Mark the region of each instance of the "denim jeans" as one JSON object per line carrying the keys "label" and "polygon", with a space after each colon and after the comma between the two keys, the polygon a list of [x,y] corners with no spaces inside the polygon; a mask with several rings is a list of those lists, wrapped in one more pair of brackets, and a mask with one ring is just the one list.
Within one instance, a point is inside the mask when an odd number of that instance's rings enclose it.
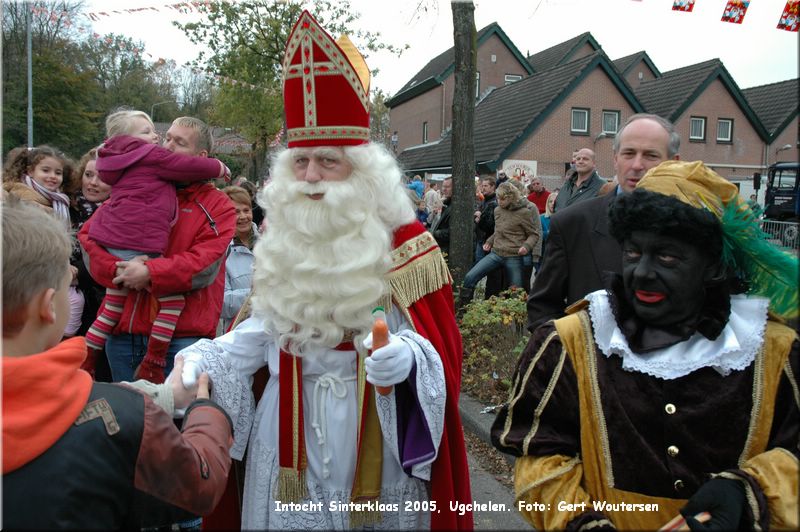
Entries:
{"label": "denim jeans", "polygon": [[502,257],[498,255],[492,250],[488,254],[472,267],[465,277],[464,282],[464,287],[468,289],[474,289],[479,281],[493,271],[501,267],[504,267],[511,286],[522,287],[522,277],[523,257],[519,256]]}
{"label": "denim jeans", "polygon": [[[149,338],[144,335],[121,334],[109,336],[106,342],[106,352],[112,375],[113,382],[132,381],[134,372],[145,356]],[[165,377],[170,373],[174,364],[174,358],[178,351],[198,341],[202,337],[184,337],[182,338],[173,338],[170,344],[166,358]]]}
{"label": "denim jeans", "polygon": [[474,261],[473,265],[475,265],[487,255],[487,252],[483,249],[484,241],[479,239],[476,243],[474,257]]}

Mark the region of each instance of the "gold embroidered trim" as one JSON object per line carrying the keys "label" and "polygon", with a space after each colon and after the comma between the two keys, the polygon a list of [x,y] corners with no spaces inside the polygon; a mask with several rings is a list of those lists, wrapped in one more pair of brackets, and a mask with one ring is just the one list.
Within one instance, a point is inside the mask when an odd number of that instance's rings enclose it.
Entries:
{"label": "gold embroidered trim", "polygon": [[786,449],[781,447],[775,447],[769,450],[772,451],[776,451],[780,452],[790,458],[795,462],[798,462],[800,465],[800,459],[799,459],[792,453]]}
{"label": "gold embroidered trim", "polygon": [[317,124],[317,104],[316,99],[315,76],[313,70],[314,63],[313,48],[314,47],[308,34],[302,38],[301,55],[301,60],[303,76],[302,88],[303,92],[304,112],[304,125],[307,127],[315,127]]}
{"label": "gold embroidered trim", "polygon": [[[328,56],[331,61],[342,72],[338,72],[348,81],[366,110],[369,105],[369,97],[352,65],[341,49],[325,31],[308,16],[304,16],[297,24],[298,31],[293,32],[287,45],[283,63],[283,72],[289,72],[292,66],[291,61],[302,40],[312,39]],[[301,50],[301,60],[305,66],[305,55]],[[303,28],[304,24],[308,24],[307,28]],[[312,59],[309,64],[314,64]],[[309,55],[314,51],[310,50]]]}
{"label": "gold embroidered trim", "polygon": [[756,355],[754,363],[753,388],[752,395],[752,405],[750,421],[747,437],[741,454],[738,461],[738,466],[742,467],[743,463],[750,457],[760,419],[762,398],[764,391],[765,353],[764,344]]}
{"label": "gold embroidered trim", "polygon": [[789,382],[792,389],[796,405],[800,408],[800,388],[798,388],[797,380],[791,370],[791,367],[788,360],[784,363],[783,371],[787,378]]}
{"label": "gold embroidered trim", "polygon": [[562,467],[555,470],[549,474],[538,478],[537,479],[518,491],[515,495],[516,501],[519,502],[524,495],[531,490],[549,481],[564,475],[573,469],[579,464],[582,463],[580,457],[576,456],[565,463]]}
{"label": "gold embroidered trim", "polygon": [[567,355],[566,350],[562,348],[561,354],[558,363],[542,396],[542,399],[534,412],[534,422],[527,436],[524,438],[522,452],[527,455],[530,443],[538,429],[539,424],[542,412],[547,405],[555,387],[557,381],[562,371],[565,359]]}
{"label": "gold embroidered trim", "polygon": [[579,528],[578,531],[579,532],[586,530],[591,530],[600,527],[614,527],[613,523],[607,519],[601,519],[597,520],[588,522]]}
{"label": "gold embroidered trim", "polygon": [[[524,394],[524,390],[531,375],[539,359],[552,340],[558,334],[554,330],[545,340],[531,361],[524,375],[517,374],[517,381],[512,387],[509,395],[508,412],[503,432],[499,440],[502,445],[508,446],[507,437],[513,423],[513,417],[515,405],[521,398]],[[562,360],[559,364],[559,375],[563,364],[563,358],[566,354],[566,350],[562,347]],[[513,396],[514,390],[518,391],[516,397]],[[530,431],[535,433],[534,428]]]}
{"label": "gold embroidered trim", "polygon": [[584,346],[589,374],[594,415],[598,424],[599,432],[598,436],[605,465],[605,475],[607,486],[612,489],[615,485],[614,476],[610,454],[610,447],[606,422],[602,405],[597,373],[596,354],[594,346],[591,324],[586,310],[578,313],[583,333]]}
{"label": "gold embroidered trim", "polygon": [[[452,278],[446,263],[443,258],[440,250],[436,248],[421,256],[408,256],[404,265],[390,272],[387,276],[387,281],[390,287],[392,297],[402,309],[406,309],[423,297],[440,289],[444,286],[452,283]],[[393,264],[395,254],[396,250],[392,252]]]}
{"label": "gold embroidered trim", "polygon": [[313,127],[293,128],[288,130],[287,136],[289,140],[337,139],[358,139],[360,140],[369,139],[370,129],[353,126],[326,126],[324,127]]}
{"label": "gold embroidered trim", "polygon": [[419,235],[410,239],[391,251],[390,256],[392,264],[391,269],[393,271],[398,269],[415,258],[439,246],[431,233],[426,231]]}
{"label": "gold embroidered trim", "polygon": [[293,420],[292,424],[293,438],[293,449],[292,464],[294,468],[299,468],[300,464],[299,463],[299,408],[300,403],[303,399],[297,392],[299,384],[298,373],[298,365],[296,360],[292,360],[292,375],[294,395],[293,400]]}

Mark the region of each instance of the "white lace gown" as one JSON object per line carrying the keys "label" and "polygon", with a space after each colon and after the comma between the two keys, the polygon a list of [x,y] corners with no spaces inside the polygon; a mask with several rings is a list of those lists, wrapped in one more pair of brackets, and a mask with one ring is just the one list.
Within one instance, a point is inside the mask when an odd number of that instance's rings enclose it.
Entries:
{"label": "white lace gown", "polygon": [[[349,529],[349,508],[339,506],[349,503],[356,461],[357,414],[356,351],[319,350],[303,359],[304,430],[308,465],[306,472],[308,498],[303,503],[309,511],[283,511],[276,503],[274,495],[279,471],[278,446],[279,351],[274,337],[264,332],[262,321],[254,317],[243,322],[231,332],[214,340],[202,340],[181,351],[185,355],[191,352],[202,353],[203,363],[213,382],[212,398],[226,410],[233,421],[235,442],[231,452],[232,458],[241,459],[247,446],[247,458],[242,521],[242,529],[296,529],[314,530]],[[400,463],[394,390],[387,396],[376,395],[377,410],[384,438],[381,495],[382,519],[374,529],[409,530],[430,528],[427,488],[431,467],[438,451],[444,424],[445,389],[443,368],[439,355],[426,339],[412,331],[400,312],[396,311],[386,316],[390,329],[411,347],[416,362],[410,378],[415,379],[417,402],[423,415],[434,452],[411,468],[411,476],[407,476]],[[255,407],[251,389],[253,373],[266,364],[269,370],[270,378],[259,404]]]}

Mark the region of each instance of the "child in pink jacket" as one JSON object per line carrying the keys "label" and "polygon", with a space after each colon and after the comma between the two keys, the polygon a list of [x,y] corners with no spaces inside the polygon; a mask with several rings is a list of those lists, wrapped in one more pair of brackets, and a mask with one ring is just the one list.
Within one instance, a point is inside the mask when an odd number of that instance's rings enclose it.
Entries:
{"label": "child in pink jacket", "polygon": [[[110,114],[106,121],[108,140],[99,148],[96,166],[100,179],[113,187],[110,198],[94,215],[88,236],[124,261],[143,255],[153,258],[162,255],[166,249],[171,228],[178,216],[177,201],[174,182],[202,181],[214,178],[230,179],[230,171],[221,161],[211,158],[197,157],[174,153],[158,145],[158,135],[150,118],[145,112],[125,110]],[[185,305],[184,294],[170,294],[158,298],[159,308],[148,342],[146,355],[135,373],[136,377],[159,383],[163,382],[166,355],[178,319]],[[92,371],[97,352],[102,350],[106,339],[118,322],[128,291],[127,287],[107,288],[104,303],[99,315],[85,335],[89,351],[84,369]]]}

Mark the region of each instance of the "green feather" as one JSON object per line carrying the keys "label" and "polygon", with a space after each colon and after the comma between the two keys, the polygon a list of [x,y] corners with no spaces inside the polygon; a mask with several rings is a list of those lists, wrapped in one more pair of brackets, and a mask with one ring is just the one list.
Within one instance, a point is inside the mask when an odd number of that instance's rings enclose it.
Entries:
{"label": "green feather", "polygon": [[770,301],[770,310],[785,319],[798,317],[798,277],[800,273],[798,258],[791,250],[782,248],[768,241],[769,236],[762,230],[754,213],[744,204],[731,201],[723,209],[720,220],[723,230],[723,262],[749,284],[749,294],[767,297]]}

